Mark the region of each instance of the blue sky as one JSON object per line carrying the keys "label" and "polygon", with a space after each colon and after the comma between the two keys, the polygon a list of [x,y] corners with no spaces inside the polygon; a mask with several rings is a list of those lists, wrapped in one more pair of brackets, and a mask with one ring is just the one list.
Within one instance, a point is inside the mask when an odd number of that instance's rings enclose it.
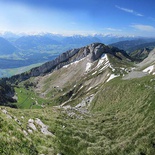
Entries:
{"label": "blue sky", "polygon": [[142,36],[155,37],[155,0],[0,0],[0,32],[9,31],[18,33],[22,32],[29,33],[50,32],[53,33],[69,35],[74,34],[83,34],[83,35],[99,33],[105,34],[124,35],[133,35]]}

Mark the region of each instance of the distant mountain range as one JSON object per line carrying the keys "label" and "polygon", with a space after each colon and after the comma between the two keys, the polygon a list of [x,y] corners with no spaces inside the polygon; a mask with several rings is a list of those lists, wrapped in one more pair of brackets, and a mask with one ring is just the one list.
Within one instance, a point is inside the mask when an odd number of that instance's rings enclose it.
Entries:
{"label": "distant mountain range", "polygon": [[149,55],[150,51],[154,49],[155,47],[155,39],[153,38],[142,38],[144,39],[131,40],[123,41],[111,44],[111,46],[113,46],[126,51],[130,56],[136,60],[141,61],[147,57]]}
{"label": "distant mountain range", "polygon": [[13,45],[11,44],[13,43],[11,43],[5,39],[1,37],[0,38],[0,55],[7,55],[17,52],[19,52],[18,48],[17,48]]}
{"label": "distant mountain range", "polygon": [[[146,38],[130,36],[125,36],[107,35],[99,34],[84,36],[80,35],[66,36],[54,34],[47,33],[43,34],[31,35],[26,35],[24,34],[18,35],[11,33],[6,33],[2,35],[3,39],[3,43],[0,39],[0,54],[10,54],[21,51],[25,53],[30,51],[39,53],[40,52],[45,52],[43,53],[49,52],[53,53],[53,51],[60,54],[61,53],[65,51],[73,48],[77,48],[88,45],[88,44],[100,42],[100,43],[109,44],[117,47],[124,50],[127,50],[135,46],[145,43],[147,43],[155,41],[155,38]],[[4,43],[3,44],[5,38],[5,42],[7,42],[8,49],[4,46],[6,43]],[[11,45],[8,44],[12,43],[11,44]]]}
{"label": "distant mountain range", "polygon": [[[113,42],[121,40],[127,40],[134,39],[134,37],[123,37],[108,35],[96,35],[90,36],[92,35],[84,36],[80,35],[66,36],[47,33],[43,34],[31,35],[19,34],[19,35],[8,32],[7,33],[1,34],[0,41],[0,58],[4,60],[2,61],[1,62],[2,66],[1,64],[0,68],[6,68],[6,63],[8,66],[14,66],[18,67],[18,61],[20,60],[19,65],[20,63],[19,68],[23,64],[24,67],[25,64],[30,65],[33,63],[38,63],[47,61],[51,60],[56,56],[64,52],[65,51],[75,48],[77,48],[88,45],[89,44],[98,42],[107,44]],[[12,62],[10,65],[10,60],[17,60]],[[2,63],[5,61],[5,64]],[[15,65],[13,64],[12,63],[16,63]],[[7,63],[8,58],[9,60]],[[20,62],[22,62],[23,59],[23,63]]]}
{"label": "distant mountain range", "polygon": [[155,45],[155,38],[140,38],[138,39],[130,40],[122,41],[111,44],[110,45],[126,51],[129,53],[140,48],[147,48],[152,46],[153,48]]}
{"label": "distant mountain range", "polygon": [[14,46],[15,46],[22,50],[37,50],[44,49],[45,46],[46,48],[51,45],[60,45],[60,42],[57,41],[49,37],[45,36],[24,36],[19,38],[14,42]]}
{"label": "distant mountain range", "polygon": [[[60,54],[60,53],[73,48],[76,48],[88,45],[89,44],[96,42],[100,42],[106,44],[110,44],[115,42],[127,40],[131,40],[135,39],[135,37],[107,35],[98,34],[91,36],[92,35],[85,36],[79,35],[67,36],[51,34],[50,33],[34,35],[29,35],[21,34],[19,35],[11,33],[4,33],[6,34],[1,34],[0,43],[0,54],[3,55],[12,54],[16,52],[17,53],[21,51],[24,51],[24,53],[29,51],[34,52],[42,52],[46,53],[47,52],[51,52],[55,51],[55,52]],[[151,42],[148,40],[147,38],[147,42]],[[145,43],[145,41],[144,41],[140,43]]]}

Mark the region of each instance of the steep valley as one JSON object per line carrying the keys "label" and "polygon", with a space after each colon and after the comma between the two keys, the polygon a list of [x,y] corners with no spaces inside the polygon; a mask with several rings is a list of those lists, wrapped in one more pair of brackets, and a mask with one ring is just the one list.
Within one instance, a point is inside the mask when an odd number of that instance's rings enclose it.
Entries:
{"label": "steep valley", "polygon": [[[0,154],[4,155],[8,154],[19,155],[17,154],[56,155],[123,155],[127,154],[132,155],[153,155],[155,151],[155,120],[154,116],[155,112],[155,100],[154,96],[155,90],[155,67],[154,50],[151,51],[147,58],[137,65],[131,57],[122,50],[99,43],[95,43],[84,47],[67,51],[54,60],[46,63],[27,72],[7,78],[1,79],[1,91],[7,86],[8,92],[3,91],[2,101],[2,105],[0,109]],[[15,100],[11,104],[6,95]],[[18,108],[10,108],[10,105],[14,105]],[[142,76],[136,76],[140,74]]]}

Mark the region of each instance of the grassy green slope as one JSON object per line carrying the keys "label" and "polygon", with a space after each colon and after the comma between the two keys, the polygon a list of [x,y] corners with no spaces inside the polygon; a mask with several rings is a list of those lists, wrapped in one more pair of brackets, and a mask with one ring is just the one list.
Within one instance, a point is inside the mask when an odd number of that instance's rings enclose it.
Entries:
{"label": "grassy green slope", "polygon": [[[8,119],[4,114],[0,114],[1,120],[1,131],[0,135],[2,140],[0,143],[1,147],[1,155],[6,153],[3,151],[14,152],[11,154],[20,154],[21,152],[25,154],[33,154],[28,151],[34,151],[34,153],[55,154],[59,152],[69,155],[127,155],[153,155],[155,151],[155,120],[154,116],[155,112],[155,96],[154,98],[155,90],[154,88],[155,84],[155,80],[154,76],[148,76],[140,79],[126,80],[121,80],[120,78],[116,78],[107,83],[103,84],[100,88],[91,105],[89,113],[82,114],[74,110],[70,111],[76,114],[73,116],[68,116],[69,110],[66,111],[62,109],[54,108],[49,108],[34,110],[36,109],[28,110],[20,110],[7,109],[11,114],[16,116],[23,123],[22,127],[26,130],[26,124],[29,118],[40,118],[43,122],[49,126],[49,130],[56,135],[53,137],[41,135],[39,132],[25,137],[21,131],[21,128],[14,122]],[[25,117],[23,121],[21,115]]]}
{"label": "grassy green slope", "polygon": [[[152,155],[154,151],[154,142],[155,138],[153,129],[155,125],[153,116],[155,112],[155,104],[154,95],[155,91],[154,89],[155,83],[153,75],[148,77],[145,77],[141,79],[137,79],[126,81],[120,81],[120,79],[116,79],[107,84],[103,86],[102,90],[96,97],[92,105],[92,111],[98,114],[100,113],[102,117],[100,121],[102,122],[100,125],[102,129],[101,132],[106,135],[111,139],[110,141],[114,144],[111,144],[112,149],[114,154],[121,152],[118,154],[143,154],[141,153],[148,154]],[[109,117],[108,119],[105,117]]]}
{"label": "grassy green slope", "polygon": [[141,79],[136,79],[129,81],[122,81],[118,78],[110,82],[103,86],[102,90],[96,95],[95,99],[92,104],[91,109],[92,113],[87,117],[82,120],[68,119],[61,119],[60,122],[68,125],[64,131],[59,130],[56,132],[59,132],[58,136],[61,140],[60,147],[64,152],[64,154],[83,154],[94,155],[92,154],[101,155],[110,155],[117,154],[122,155],[126,154],[139,155],[153,155],[155,151],[155,133],[154,129],[155,125],[155,121],[154,117],[155,111],[154,88],[155,84],[155,80],[153,76],[145,77]]}
{"label": "grassy green slope", "polygon": [[[1,138],[0,145],[0,154],[3,155],[22,155],[20,154],[29,155],[37,155],[42,153],[47,154],[54,154],[53,149],[54,151],[54,145],[53,143],[55,138],[51,136],[46,136],[42,134],[39,130],[39,128],[37,128],[38,130],[33,132],[33,133],[26,135],[25,135],[23,131],[27,131],[27,124],[29,119],[31,118],[33,119],[38,118],[42,120],[45,124],[49,126],[48,130],[50,131],[54,131],[55,126],[54,119],[57,115],[55,111],[51,109],[49,110],[31,110],[33,111],[25,110],[18,110],[7,108],[7,115],[1,112],[0,113],[0,131],[1,129],[0,136],[0,140]],[[20,125],[16,120],[20,121]],[[9,115],[13,118],[9,118],[8,116]]]}
{"label": "grassy green slope", "polygon": [[20,87],[19,88],[15,88],[15,90],[17,94],[18,99],[16,105],[17,103],[17,107],[21,109],[35,109],[40,108],[38,109],[42,108],[42,104],[43,105],[48,102],[48,101],[42,98],[38,97],[39,96],[35,94],[33,90],[28,89]]}

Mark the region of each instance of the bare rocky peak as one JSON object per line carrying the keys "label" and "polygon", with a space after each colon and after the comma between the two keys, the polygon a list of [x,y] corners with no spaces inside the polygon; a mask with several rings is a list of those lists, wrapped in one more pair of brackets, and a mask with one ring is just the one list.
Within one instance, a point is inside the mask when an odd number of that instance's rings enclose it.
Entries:
{"label": "bare rocky peak", "polygon": [[31,77],[35,77],[49,73],[53,71],[54,70],[62,68],[64,66],[76,61],[80,60],[85,57],[88,57],[88,60],[92,62],[100,58],[103,54],[108,53],[114,55],[115,55],[115,53],[119,51],[119,52],[122,51],[116,48],[107,46],[101,43],[94,43],[87,46],[81,48],[69,50],[67,52],[63,53],[57,58],[56,59],[46,63],[38,67],[32,69],[28,72],[23,73],[18,75],[16,75],[10,78],[10,81],[14,82],[17,80],[20,82],[28,79]]}

